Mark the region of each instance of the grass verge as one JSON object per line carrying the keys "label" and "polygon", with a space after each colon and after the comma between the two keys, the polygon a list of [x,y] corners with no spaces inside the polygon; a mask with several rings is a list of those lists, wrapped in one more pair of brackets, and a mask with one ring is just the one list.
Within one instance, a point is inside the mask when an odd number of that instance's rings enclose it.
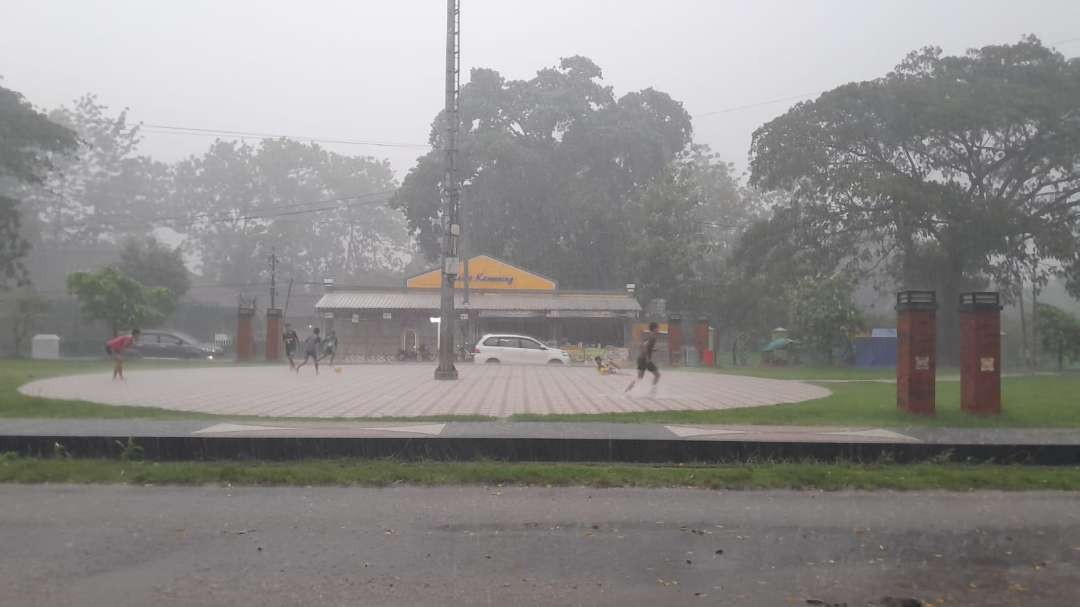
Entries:
{"label": "grass verge", "polygon": [[[891,368],[816,367],[810,366],[775,367],[769,366],[750,366],[748,367],[727,367],[711,368],[687,367],[683,369],[704,372],[756,377],[772,379],[807,380],[816,379],[843,380],[856,380],[895,379],[895,370]],[[959,369],[939,368],[936,373],[940,377],[959,376]]]}
{"label": "grass verge", "polygon": [[1010,377],[1003,378],[1002,391],[1003,413],[996,417],[980,417],[963,413],[960,409],[960,383],[953,381],[938,381],[936,389],[936,416],[931,418],[907,415],[896,410],[896,385],[871,382],[839,383],[822,384],[833,393],[825,398],[794,404],[707,411],[662,411],[604,414],[556,415],[515,415],[513,421],[619,422],[638,423],[777,425],[815,425],[897,427],[962,427],[989,428],[1080,427],[1080,374]]}
{"label": "grass verge", "polygon": [[24,458],[9,454],[0,456],[0,483],[81,483],[193,485],[222,484],[262,486],[309,485],[326,486],[451,485],[474,484],[540,486],[635,487],[686,487],[710,489],[925,490],[967,491],[976,489],[1017,491],[1040,490],[1080,491],[1080,467],[1039,467],[947,464],[881,465],[784,463],[754,465],[672,466],[476,462],[445,463],[355,459],[249,463],[225,462],[126,462],[117,460]]}

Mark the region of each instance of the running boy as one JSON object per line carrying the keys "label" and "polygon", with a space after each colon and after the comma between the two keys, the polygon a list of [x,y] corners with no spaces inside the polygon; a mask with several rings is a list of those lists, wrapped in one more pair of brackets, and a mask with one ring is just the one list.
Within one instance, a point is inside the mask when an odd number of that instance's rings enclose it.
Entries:
{"label": "running boy", "polygon": [[319,360],[324,359],[328,356],[330,359],[330,365],[333,366],[338,342],[336,335],[336,331],[333,329],[328,329],[327,336],[322,342],[322,351],[323,353]]}
{"label": "running boy", "polygon": [[112,379],[124,380],[123,371],[123,352],[135,343],[141,333],[140,329],[134,328],[129,335],[124,335],[115,337],[107,341],[105,345],[105,350],[108,355],[114,359],[115,363]]}
{"label": "running boy", "polygon": [[649,332],[646,338],[641,345],[641,350],[637,359],[637,378],[630,383],[624,392],[630,392],[638,381],[642,379],[646,371],[652,372],[653,376],[652,388],[650,394],[655,394],[656,387],[660,379],[660,374],[657,367],[652,359],[654,349],[656,344],[658,332],[658,324],[652,321],[649,325]]}
{"label": "running boy", "polygon": [[283,339],[287,358],[290,364],[290,369],[295,369],[295,364],[294,357],[299,341],[297,333],[291,328],[291,324],[286,323],[283,335]]}
{"label": "running boy", "polygon": [[307,337],[303,342],[304,356],[304,361],[295,367],[296,373],[299,373],[301,367],[305,365],[310,358],[313,362],[317,376],[319,373],[319,352],[322,341],[320,334],[320,328],[313,328],[313,334]]}

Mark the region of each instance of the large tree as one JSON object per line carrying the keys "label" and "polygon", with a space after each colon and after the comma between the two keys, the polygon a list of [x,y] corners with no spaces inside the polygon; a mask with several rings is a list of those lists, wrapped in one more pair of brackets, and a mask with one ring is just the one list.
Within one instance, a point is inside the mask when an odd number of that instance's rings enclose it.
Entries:
{"label": "large tree", "polygon": [[57,161],[57,168],[44,183],[27,189],[24,194],[37,242],[53,248],[82,248],[117,244],[120,233],[146,234],[150,229],[144,219],[157,213],[155,204],[161,198],[152,194],[155,173],[163,170],[160,164],[138,155],[139,127],[128,122],[126,109],[114,114],[93,95],[85,95],[75,101],[72,107],[62,107],[49,112],[50,119],[77,133],[79,140],[77,152]]}
{"label": "large tree", "polygon": [[[635,222],[634,204],[654,180],[670,173],[672,162],[689,147],[691,131],[690,117],[680,104],[665,93],[650,88],[616,97],[611,87],[601,84],[601,69],[584,56],[565,58],[555,67],[542,69],[530,80],[509,80],[491,69],[475,69],[461,93],[462,225],[465,254],[490,253],[558,278],[565,286],[603,288],[634,280],[634,261],[628,254],[631,243],[647,236]],[[442,153],[445,118],[439,113],[431,129],[432,152],[420,158],[395,196],[394,203],[403,211],[423,253],[433,260],[438,255],[441,223],[441,192],[444,176]]]}
{"label": "large tree", "polygon": [[181,247],[170,247],[151,237],[143,239],[130,238],[123,243],[120,253],[120,260],[117,266],[118,270],[145,286],[167,288],[177,300],[190,290],[191,282],[188,270],[184,262]]}
{"label": "large tree", "polygon": [[1014,45],[987,46],[960,56],[944,56],[939,48],[927,48],[909,55],[892,73],[871,81],[847,84],[799,105],[755,131],[751,151],[752,185],[792,192],[788,213],[778,216],[801,250],[828,250],[837,263],[865,270],[869,264],[889,266],[901,288],[937,288],[944,306],[943,353],[949,359],[956,353],[957,333],[955,306],[959,289],[978,285],[996,265],[1051,258],[1067,264],[1076,262],[1080,212],[1080,64],[1046,48],[1036,38],[1026,38]]}
{"label": "large tree", "polygon": [[217,140],[202,157],[191,157],[175,165],[174,188],[169,205],[183,219],[161,223],[185,234],[192,251],[201,261],[201,275],[230,284],[250,282],[268,274],[267,257],[275,250],[283,273],[301,280],[317,281],[327,276],[349,281],[372,273],[399,270],[409,262],[411,249],[402,216],[385,204],[396,184],[389,163],[374,158],[342,156],[315,145],[284,139],[263,141],[259,146]]}
{"label": "large tree", "polygon": [[68,276],[67,285],[69,293],[78,299],[82,313],[88,318],[107,322],[113,335],[117,335],[122,328],[135,328],[159,322],[169,316],[175,309],[176,299],[172,292],[162,287],[147,287],[113,267],[107,266],[94,272],[76,272]]}
{"label": "large tree", "polygon": [[1040,318],[1039,335],[1043,347],[1047,353],[1055,358],[1058,371],[1063,370],[1066,362],[1070,362],[1080,359],[1080,320],[1061,309],[1047,304],[1038,304],[1039,309],[1038,314]]}
{"label": "large tree", "polygon": [[22,260],[30,247],[21,230],[20,194],[23,186],[40,184],[65,154],[76,146],[76,133],[53,122],[36,110],[17,92],[0,87],[0,288],[6,288],[10,282],[21,283],[28,279]]}
{"label": "large tree", "polygon": [[635,232],[625,247],[629,277],[637,286],[643,302],[655,297],[667,298],[669,309],[711,314],[717,319],[730,317],[729,310],[724,309],[726,301],[720,292],[730,279],[731,257],[742,233],[765,213],[768,201],[756,192],[740,186],[730,164],[720,161],[705,145],[695,145],[672,162],[639,193],[628,200],[625,213]]}

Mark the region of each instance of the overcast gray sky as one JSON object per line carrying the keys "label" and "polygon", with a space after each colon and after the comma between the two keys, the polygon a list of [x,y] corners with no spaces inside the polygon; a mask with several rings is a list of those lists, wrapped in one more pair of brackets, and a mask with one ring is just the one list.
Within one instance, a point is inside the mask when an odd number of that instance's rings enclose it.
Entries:
{"label": "overcast gray sky", "polygon": [[[130,107],[132,118],[145,123],[369,141],[426,143],[431,119],[442,106],[445,3],[441,0],[356,1],[120,0],[0,0],[0,74],[3,86],[22,92],[39,107],[52,108],[90,91],[113,108]],[[743,167],[753,128],[785,110],[793,101],[723,111],[745,105],[819,91],[847,82],[882,76],[912,49],[936,43],[952,54],[983,44],[1015,41],[1024,33],[1034,33],[1069,56],[1080,54],[1080,4],[1077,0],[729,1],[572,1],[462,0],[462,67],[490,66],[510,78],[527,78],[565,56],[580,54],[594,59],[618,94],[650,86],[670,93],[694,115],[695,138]],[[143,151],[166,161],[205,150],[212,137],[146,133]],[[423,149],[327,145],[334,150],[389,158],[401,176]]]}

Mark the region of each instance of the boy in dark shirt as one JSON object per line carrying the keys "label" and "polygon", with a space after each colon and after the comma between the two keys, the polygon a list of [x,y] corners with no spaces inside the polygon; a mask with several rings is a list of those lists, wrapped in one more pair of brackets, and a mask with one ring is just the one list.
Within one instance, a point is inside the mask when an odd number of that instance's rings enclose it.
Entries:
{"label": "boy in dark shirt", "polygon": [[283,338],[287,358],[289,361],[291,370],[295,368],[295,363],[294,358],[297,347],[299,343],[299,339],[297,333],[291,328],[291,324],[286,323]]}
{"label": "boy in dark shirt", "polygon": [[642,379],[646,371],[652,372],[653,376],[651,394],[655,394],[656,387],[660,379],[660,373],[652,358],[657,339],[658,331],[658,324],[652,321],[649,325],[649,331],[648,335],[642,343],[641,350],[637,359],[637,378],[631,381],[625,392],[630,392],[638,381]]}
{"label": "boy in dark shirt", "polygon": [[300,364],[295,367],[295,371],[299,374],[300,368],[307,363],[309,359],[313,361],[315,370],[317,376],[319,373],[319,352],[322,341],[320,334],[320,328],[313,328],[313,334],[306,338],[303,343],[304,359]]}
{"label": "boy in dark shirt", "polygon": [[330,358],[330,365],[333,366],[336,353],[337,341],[336,333],[334,329],[329,329],[326,338],[322,340],[322,355],[320,359]]}

